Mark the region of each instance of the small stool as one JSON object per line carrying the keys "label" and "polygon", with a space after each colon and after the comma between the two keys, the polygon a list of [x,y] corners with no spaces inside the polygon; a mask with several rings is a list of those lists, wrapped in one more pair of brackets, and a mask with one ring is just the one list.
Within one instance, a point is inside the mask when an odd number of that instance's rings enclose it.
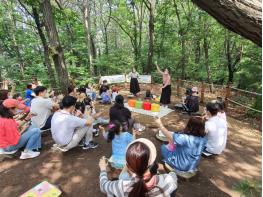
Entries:
{"label": "small stool", "polygon": [[160,112],[160,105],[155,103],[154,103],[152,104],[151,105],[151,111],[154,112]]}
{"label": "small stool", "polygon": [[136,102],[137,101],[132,99],[128,101],[129,108],[130,107],[135,107]]}
{"label": "small stool", "polygon": [[137,99],[135,106],[136,109],[142,109],[143,107],[143,102],[142,101],[138,101]]}
{"label": "small stool", "polygon": [[151,110],[151,103],[149,102],[144,102],[143,105],[143,109],[146,110]]}

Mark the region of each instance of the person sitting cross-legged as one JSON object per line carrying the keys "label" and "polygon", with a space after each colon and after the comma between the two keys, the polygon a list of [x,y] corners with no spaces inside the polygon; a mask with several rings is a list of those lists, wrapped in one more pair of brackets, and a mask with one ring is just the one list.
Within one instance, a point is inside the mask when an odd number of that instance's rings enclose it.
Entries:
{"label": "person sitting cross-legged", "polygon": [[202,117],[191,117],[188,122],[186,127],[182,133],[171,132],[166,129],[163,125],[160,119],[156,119],[156,122],[163,134],[165,135],[169,142],[169,145],[162,145],[161,150],[162,155],[164,159],[164,162],[171,166],[176,172],[180,173],[191,172],[195,172],[199,163],[201,156],[203,150],[207,141],[205,137],[205,129],[204,122]]}
{"label": "person sitting cross-legged", "polygon": [[111,107],[109,112],[110,122],[117,121],[119,121],[123,126],[125,130],[129,130],[132,126],[134,122],[134,118],[133,120],[132,117],[130,110],[124,106],[124,97],[121,95],[117,95],[115,99],[115,104]]}
{"label": "person sitting cross-legged", "polygon": [[177,188],[177,177],[175,173],[171,172],[168,174],[157,174],[161,170],[160,166],[156,162],[157,153],[156,149],[154,145],[150,140],[143,138],[139,138],[128,145],[126,152],[126,166],[127,172],[130,176],[130,179],[124,180],[122,179],[114,181],[110,181],[108,178],[107,169],[107,161],[105,158],[101,158],[99,163],[100,171],[100,188],[103,193],[107,194],[108,197],[114,197],[112,196],[121,197],[146,197],[144,196],[153,197],[165,197],[174,196],[174,193]]}
{"label": "person sitting cross-legged", "polygon": [[111,165],[111,166],[117,169],[122,169],[125,165],[126,161],[125,160],[125,155],[128,144],[134,140],[138,134],[140,133],[135,130],[133,130],[133,134],[129,133],[128,131],[124,130],[120,122],[116,121],[109,123],[108,129],[109,130],[105,131],[104,127],[101,126],[99,127],[102,132],[104,137],[107,141],[107,142],[112,143],[112,155],[110,159]]}
{"label": "person sitting cross-legged", "polygon": [[20,121],[15,121],[14,116],[17,112],[17,110],[25,110],[27,106],[20,104],[18,100],[12,99],[5,99],[0,106],[0,154],[12,154],[19,150],[23,148],[23,150],[21,153],[20,159],[25,159],[34,158],[40,155],[39,149],[41,148],[41,134],[39,128],[35,128],[29,127],[28,121],[30,120],[30,114],[26,116],[24,120]]}
{"label": "person sitting cross-legged", "polygon": [[208,119],[205,124],[205,133],[206,131],[208,141],[207,142],[206,147],[203,153],[206,156],[217,155],[222,153],[226,146],[227,138],[227,123],[226,119],[221,117],[218,113],[220,108],[220,107],[218,103],[219,102],[213,101],[206,104],[206,118]]}
{"label": "person sitting cross-legged", "polygon": [[[92,116],[90,116],[90,112],[86,111],[87,119],[81,118],[74,115],[76,102],[77,99],[71,96],[65,96],[62,101],[63,109],[54,113],[51,123],[51,129],[52,137],[56,144],[54,146],[60,150],[65,152],[81,144],[84,150],[93,148],[95,148],[99,145],[91,140],[93,140],[93,128],[92,124],[94,120]],[[82,139],[84,143],[82,144]]]}
{"label": "person sitting cross-legged", "polygon": [[59,104],[53,102],[51,98],[47,98],[48,96],[47,92],[47,88],[43,86],[39,86],[34,89],[36,96],[31,102],[31,106],[30,110],[33,115],[34,115],[32,118],[32,124],[36,127],[41,129],[42,131],[50,129],[51,126],[52,112],[53,109],[57,109],[59,108]]}

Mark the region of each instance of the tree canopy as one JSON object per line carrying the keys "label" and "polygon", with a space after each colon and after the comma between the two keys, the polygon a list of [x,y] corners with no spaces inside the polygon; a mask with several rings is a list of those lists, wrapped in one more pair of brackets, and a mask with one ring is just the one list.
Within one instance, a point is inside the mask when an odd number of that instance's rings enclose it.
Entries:
{"label": "tree canopy", "polygon": [[[0,69],[0,82],[4,79],[31,81],[32,77],[37,77],[44,84],[53,88],[58,87],[65,91],[71,79],[75,79],[78,85],[82,85],[92,80],[96,76],[129,72],[134,65],[140,73],[149,73],[157,77],[154,64],[157,60],[161,68],[169,67],[173,78],[179,78],[195,80],[201,80],[220,84],[230,82],[240,88],[261,91],[261,48],[257,46],[261,41],[261,16],[259,21],[258,15],[262,10],[245,0],[242,5],[251,11],[247,17],[234,5],[225,12],[225,6],[235,2],[228,0],[228,4],[220,5],[221,1],[159,0],[130,0],[126,1],[110,0],[43,0],[39,1],[27,0],[3,0],[0,6]],[[217,21],[209,15],[216,17]]]}

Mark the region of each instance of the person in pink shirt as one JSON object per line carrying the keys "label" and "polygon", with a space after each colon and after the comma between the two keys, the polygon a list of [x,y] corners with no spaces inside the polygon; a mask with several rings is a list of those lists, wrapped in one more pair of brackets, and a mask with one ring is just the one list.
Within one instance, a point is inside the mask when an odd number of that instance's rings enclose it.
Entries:
{"label": "person in pink shirt", "polygon": [[23,110],[27,107],[25,105],[21,104],[15,99],[5,99],[0,105],[0,154],[13,154],[19,150],[19,149],[24,148],[21,154],[20,159],[26,159],[33,158],[39,156],[40,152],[36,151],[41,148],[41,134],[39,128],[30,128],[28,122],[30,118],[30,114],[22,121],[17,121],[13,118],[17,111],[18,110]]}
{"label": "person in pink shirt", "polygon": [[164,72],[162,72],[157,63],[156,61],[156,65],[158,72],[162,75],[163,81],[162,91],[161,96],[160,103],[163,105],[168,106],[166,105],[170,104],[171,100],[171,76],[170,76],[168,68],[165,69]]}

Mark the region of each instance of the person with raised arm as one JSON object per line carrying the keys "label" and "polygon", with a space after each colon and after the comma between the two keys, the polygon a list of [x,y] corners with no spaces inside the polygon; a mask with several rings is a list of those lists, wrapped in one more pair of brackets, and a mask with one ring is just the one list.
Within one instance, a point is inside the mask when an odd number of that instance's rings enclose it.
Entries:
{"label": "person with raised arm", "polygon": [[156,61],[156,63],[157,71],[162,75],[163,81],[162,91],[161,96],[160,103],[165,106],[168,106],[166,105],[170,104],[171,100],[171,76],[170,76],[168,68],[167,68],[163,71],[162,72],[158,65]]}
{"label": "person with raised arm", "polygon": [[202,117],[199,117],[191,117],[188,122],[185,128],[182,132],[173,132],[169,131],[164,127],[160,118],[156,119],[155,121],[159,128],[168,140],[170,144],[166,145],[162,145],[161,150],[162,155],[165,163],[172,167],[175,171],[183,173],[190,172],[195,172],[199,163],[201,156],[206,144],[207,140],[205,136],[206,135],[205,130],[205,125],[204,121]]}

